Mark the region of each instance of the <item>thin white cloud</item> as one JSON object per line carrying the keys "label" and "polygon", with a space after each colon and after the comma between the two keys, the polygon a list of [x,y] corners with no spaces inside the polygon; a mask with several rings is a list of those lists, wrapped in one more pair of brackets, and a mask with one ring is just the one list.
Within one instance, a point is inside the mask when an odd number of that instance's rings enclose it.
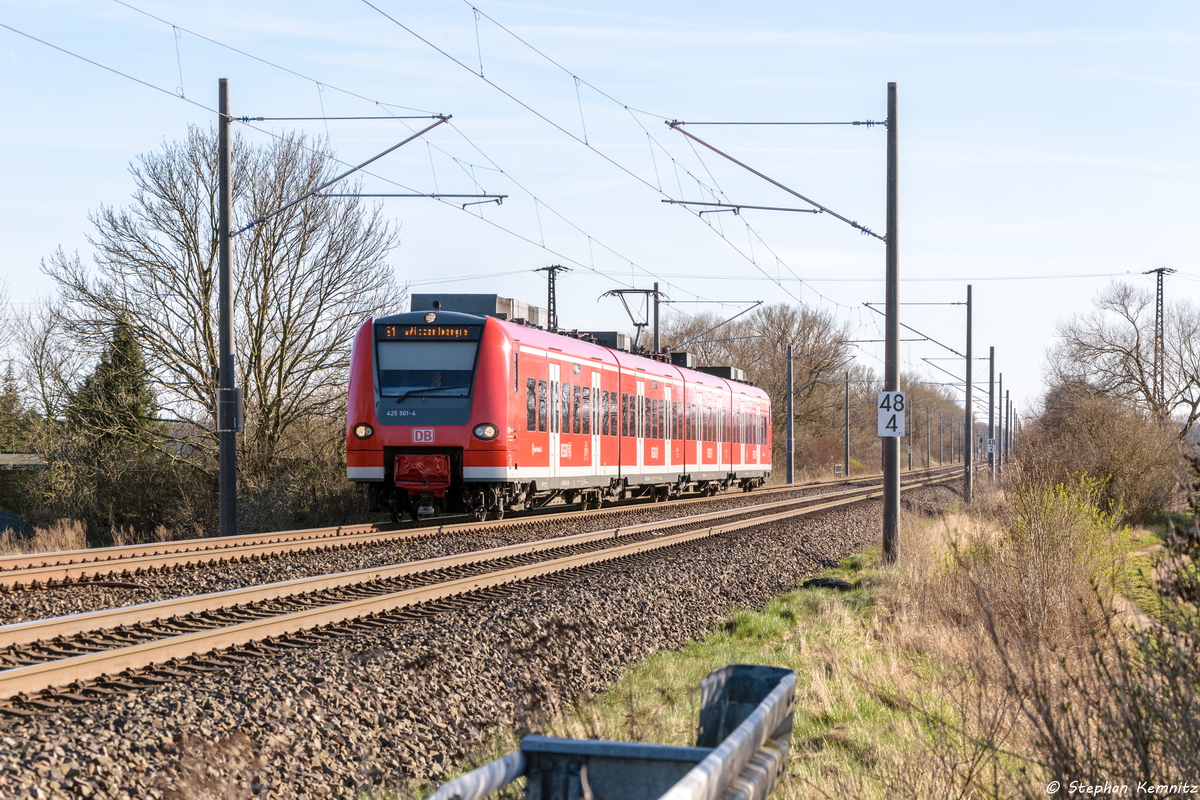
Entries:
{"label": "thin white cloud", "polygon": [[693,30],[603,27],[546,26],[520,26],[511,29],[523,38],[539,41],[598,40],[694,47],[737,44],[752,45],[865,48],[883,45],[923,46],[986,46],[1005,47],[1024,44],[1035,45],[1160,43],[1176,45],[1196,43],[1199,37],[1192,33],[1164,30],[1057,29],[1018,31],[913,31],[909,32],[833,30],[774,30],[698,29]]}

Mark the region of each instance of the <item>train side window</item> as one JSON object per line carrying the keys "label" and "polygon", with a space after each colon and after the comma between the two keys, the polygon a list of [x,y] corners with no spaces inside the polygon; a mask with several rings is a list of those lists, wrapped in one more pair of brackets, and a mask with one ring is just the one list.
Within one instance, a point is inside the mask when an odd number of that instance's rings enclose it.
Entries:
{"label": "train side window", "polygon": [[514,346],[513,355],[513,380],[514,394],[517,394],[519,390],[519,362],[517,349]]}
{"label": "train side window", "polygon": [[611,435],[615,436],[617,435],[618,425],[617,421],[618,407],[616,401],[616,392],[610,392],[610,398],[609,411],[610,419],[609,428]]}
{"label": "train side window", "polygon": [[527,431],[535,431],[537,423],[537,381],[533,378],[527,378]]}
{"label": "train side window", "polygon": [[659,439],[666,439],[665,421],[663,412],[665,400],[661,399],[655,399],[654,403],[655,409],[655,425],[656,429],[654,438]]}
{"label": "train side window", "polygon": [[587,436],[591,434],[592,407],[591,398],[591,387],[585,386],[582,389],[582,396],[580,413],[581,419],[581,433]]}
{"label": "train side window", "polygon": [[537,380],[537,390],[538,394],[537,401],[537,430],[540,432],[546,432],[547,411],[547,397],[548,389],[546,380]]}
{"label": "train side window", "polygon": [[570,398],[570,384],[564,383],[561,386],[561,400],[559,429],[561,433],[570,433],[570,411],[571,407]]}
{"label": "train side window", "polygon": [[629,434],[629,428],[628,423],[629,419],[628,406],[628,399],[629,397],[627,393],[621,393],[621,435],[627,437]]}
{"label": "train side window", "polygon": [[575,384],[572,388],[573,397],[572,398],[572,432],[578,435],[581,431],[581,387]]}
{"label": "train side window", "polygon": [[609,421],[608,417],[609,405],[609,390],[601,390],[600,404],[601,416],[601,434],[606,436],[609,435]]}

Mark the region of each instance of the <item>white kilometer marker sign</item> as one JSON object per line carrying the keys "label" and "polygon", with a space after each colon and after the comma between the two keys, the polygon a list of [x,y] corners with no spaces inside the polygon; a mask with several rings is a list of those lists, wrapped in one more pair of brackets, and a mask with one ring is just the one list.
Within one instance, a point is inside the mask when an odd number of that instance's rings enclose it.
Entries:
{"label": "white kilometer marker sign", "polygon": [[878,396],[878,436],[883,437],[902,437],[906,435],[905,418],[905,394],[901,392],[880,392]]}

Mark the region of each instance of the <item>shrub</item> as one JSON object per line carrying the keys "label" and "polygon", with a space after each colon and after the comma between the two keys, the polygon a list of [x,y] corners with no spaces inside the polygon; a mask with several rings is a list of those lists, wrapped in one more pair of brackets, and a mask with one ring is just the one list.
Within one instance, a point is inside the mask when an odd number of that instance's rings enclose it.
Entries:
{"label": "shrub", "polygon": [[1021,465],[1040,480],[1063,482],[1078,474],[1085,474],[1097,482],[1097,499],[1104,510],[1132,523],[1146,523],[1158,517],[1172,502],[1182,476],[1183,463],[1179,440],[1170,428],[1129,403],[1100,393],[1085,384],[1064,384],[1054,388],[1047,394],[1044,411],[1019,438],[1016,456]]}

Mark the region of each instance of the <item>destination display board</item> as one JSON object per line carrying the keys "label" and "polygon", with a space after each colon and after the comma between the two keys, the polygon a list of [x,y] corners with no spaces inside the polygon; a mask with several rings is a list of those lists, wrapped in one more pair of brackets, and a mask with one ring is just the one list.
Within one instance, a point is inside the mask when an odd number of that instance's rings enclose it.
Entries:
{"label": "destination display board", "polygon": [[478,341],[481,335],[482,325],[402,324],[377,324],[376,329],[376,341]]}

